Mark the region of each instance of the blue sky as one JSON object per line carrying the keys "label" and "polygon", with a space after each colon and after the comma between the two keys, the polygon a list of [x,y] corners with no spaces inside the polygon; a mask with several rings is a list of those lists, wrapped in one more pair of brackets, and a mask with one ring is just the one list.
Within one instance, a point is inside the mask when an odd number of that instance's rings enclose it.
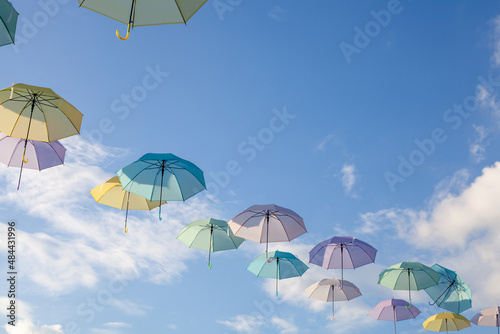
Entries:
{"label": "blue sky", "polygon": [[[282,1],[209,0],[187,24],[134,28],[128,41],[117,40],[115,30],[126,31],[123,24],[79,7],[77,1],[55,0],[28,2],[12,1],[19,13],[16,45],[0,48],[1,72],[0,89],[18,83],[49,87],[84,113],[81,135],[62,140],[68,151],[65,165],[38,172],[25,171],[20,191],[16,191],[18,170],[0,165],[0,239],[6,240],[8,220],[17,221],[18,265],[18,326],[1,325],[4,333],[195,333],[322,333],[326,332],[373,333],[392,331],[392,325],[366,316],[380,300],[407,297],[377,284],[378,275],[385,267],[407,260],[441,264],[458,271],[472,288],[473,308],[462,314],[469,318],[483,308],[500,304],[499,226],[500,164],[498,160],[500,113],[500,3],[496,1],[371,1],[310,3],[296,0]],[[360,287],[363,297],[336,305],[336,320],[329,320],[330,304],[308,300],[303,290],[313,283],[341,272],[312,266],[301,278],[280,281],[280,297],[274,296],[274,281],[254,276],[244,269],[265,247],[248,240],[236,251],[214,253],[209,271],[205,252],[188,248],[175,237],[191,221],[213,217],[228,220],[251,205],[273,203],[301,214],[309,232],[289,243],[272,244],[270,248],[292,252],[307,263],[309,250],[320,241],[336,235],[353,235],[379,250],[375,264],[344,272],[345,278]],[[158,211],[130,213],[128,234],[123,233],[124,212],[94,203],[90,190],[145,153],[173,153],[198,165],[204,171],[208,190],[182,203],[170,203],[162,208],[163,220],[158,220]],[[430,306],[425,292],[413,292],[412,299],[422,313],[417,319],[398,323],[399,333],[423,332],[422,321],[441,310]],[[474,327],[467,332],[488,333],[494,329]],[[4,281],[0,304],[8,303]],[[6,269],[6,247],[1,258]]]}

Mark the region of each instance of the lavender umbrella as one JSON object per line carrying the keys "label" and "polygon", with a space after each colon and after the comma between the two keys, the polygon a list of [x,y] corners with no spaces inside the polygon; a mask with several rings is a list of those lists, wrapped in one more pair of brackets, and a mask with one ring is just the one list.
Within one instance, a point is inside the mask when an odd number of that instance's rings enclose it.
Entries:
{"label": "lavender umbrella", "polygon": [[475,315],[470,321],[471,322],[479,326],[486,326],[497,327],[497,333],[500,333],[500,321],[499,317],[500,313],[500,307],[496,306],[497,307],[489,307],[484,309]]}
{"label": "lavender umbrella", "polygon": [[[343,269],[353,269],[374,262],[377,250],[365,242],[350,236],[336,236],[319,243],[309,252],[310,258],[309,262],[323,267],[327,269],[341,269],[341,283],[343,280]],[[342,287],[342,282],[339,288],[340,290]]]}
{"label": "lavender umbrella", "polygon": [[23,154],[25,139],[10,137],[5,134],[0,132],[0,161],[9,167],[20,167],[21,170],[19,178],[18,187],[21,179],[22,169],[25,168],[37,170],[41,170],[63,164],[66,150],[64,146],[57,141],[54,141],[50,143],[32,140],[28,140],[27,143],[25,157],[25,162],[23,162]]}
{"label": "lavender umbrella", "polygon": [[414,306],[409,307],[409,303],[403,300],[394,298],[390,300],[385,300],[377,304],[377,305],[368,315],[378,320],[393,321],[394,323],[394,333],[396,333],[396,322],[398,321],[412,319],[419,315],[420,311]]}

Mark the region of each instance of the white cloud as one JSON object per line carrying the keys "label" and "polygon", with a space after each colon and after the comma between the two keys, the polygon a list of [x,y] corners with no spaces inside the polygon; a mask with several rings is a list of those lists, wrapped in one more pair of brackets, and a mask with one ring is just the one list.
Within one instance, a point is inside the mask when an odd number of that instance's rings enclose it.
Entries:
{"label": "white cloud", "polygon": [[130,327],[130,324],[129,324],[122,322],[108,322],[110,323],[105,323],[104,326],[109,327],[114,327],[119,328]]}
{"label": "white cloud", "polygon": [[288,320],[274,316],[271,319],[271,324],[275,326],[279,331],[282,334],[294,333],[298,333],[299,332],[299,328],[294,324],[293,320]]}
{"label": "white cloud", "polygon": [[286,12],[282,7],[278,6],[275,6],[267,13],[270,18],[278,22],[282,20]]}
{"label": "white cloud", "polygon": [[483,160],[485,159],[484,155],[486,150],[485,146],[486,146],[483,142],[485,138],[486,138],[488,134],[488,130],[483,126],[479,125],[481,126],[472,125],[475,131],[476,131],[476,135],[474,140],[470,146],[470,152],[475,162],[478,163]]}
{"label": "white cloud", "polygon": [[233,317],[229,320],[221,320],[217,322],[228,327],[232,330],[236,332],[246,333],[251,334],[260,333],[260,328],[266,324],[263,317],[259,316],[243,315],[238,315]]}
{"label": "white cloud", "polygon": [[447,193],[440,192],[436,199],[430,201],[425,209],[388,209],[366,214],[362,217],[370,223],[364,225],[364,230],[396,230],[399,238],[404,240],[418,251],[424,251],[429,250],[428,254],[429,259],[452,269],[457,269],[464,280],[468,282],[473,292],[474,307],[485,307],[491,304],[496,304],[500,296],[500,287],[497,283],[500,279],[500,264],[496,260],[500,250],[500,245],[498,241],[500,237],[500,213],[498,202],[500,195],[500,161],[494,165],[483,169],[482,174],[469,185],[456,194],[451,191]]}
{"label": "white cloud", "polygon": [[496,67],[500,66],[500,15],[499,15],[494,19],[493,20],[493,24],[494,26],[492,39],[493,53],[493,58],[494,66]]}
{"label": "white cloud", "polygon": [[356,197],[356,195],[353,191],[353,188],[357,180],[356,169],[355,165],[353,164],[344,164],[341,170],[341,181],[344,188],[346,194],[352,197]]}
{"label": "white cloud", "polygon": [[148,312],[149,311],[153,309],[153,307],[146,305],[138,304],[134,302],[127,300],[121,300],[114,298],[110,303],[110,305],[112,305],[123,311],[126,315],[135,316],[145,316]]}
{"label": "white cloud", "polygon": [[329,134],[315,147],[315,151],[325,151],[326,144],[333,138],[333,135],[331,134]]}
{"label": "white cloud", "polygon": [[[28,304],[21,300],[16,299],[16,314],[15,327],[8,324],[2,327],[6,330],[6,334],[64,334],[62,326],[58,324],[54,325],[34,324],[32,318],[32,307]],[[6,322],[11,320],[5,316],[7,316],[7,307],[10,303],[10,299],[6,297],[0,297],[1,313]]]}
{"label": "white cloud", "polygon": [[[178,279],[186,267],[185,261],[196,255],[175,239],[185,224],[195,220],[208,217],[218,217],[218,213],[202,194],[183,203],[173,202],[163,206],[163,220],[159,222],[157,208],[151,212],[129,212],[129,231],[126,235],[123,230],[125,212],[95,203],[88,191],[113,176],[94,164],[110,157],[109,152],[117,151],[98,144],[91,144],[77,136],[65,144],[69,152],[77,151],[78,158],[71,158],[70,152],[66,165],[48,169],[41,172],[28,171],[24,173],[20,191],[16,192],[18,169],[0,167],[0,182],[5,185],[0,197],[0,209],[16,209],[26,213],[38,222],[36,229],[44,232],[30,233],[22,221],[17,223],[18,251],[23,253],[23,261],[18,264],[27,281],[38,287],[37,293],[48,295],[66,294],[77,288],[94,288],[101,280],[114,279],[116,275],[129,279],[144,276],[148,280],[158,284],[166,284]],[[5,237],[6,228],[1,227],[0,237]]]}

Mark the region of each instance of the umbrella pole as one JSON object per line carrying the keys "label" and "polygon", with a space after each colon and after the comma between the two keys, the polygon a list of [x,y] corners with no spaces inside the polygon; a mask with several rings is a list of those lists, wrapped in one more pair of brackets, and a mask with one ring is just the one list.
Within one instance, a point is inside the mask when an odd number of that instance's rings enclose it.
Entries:
{"label": "umbrella pole", "polygon": [[333,322],[334,318],[334,295],[335,289],[333,288],[333,284],[331,287],[332,287],[332,314],[331,319]]}
{"label": "umbrella pole", "polygon": [[129,204],[129,200],[130,192],[127,192],[127,201],[126,212],[125,225],[124,230],[126,234],[128,232],[127,225],[128,216]]}
{"label": "umbrella pole", "polygon": [[125,37],[121,37],[118,30],[116,30],[116,34],[119,39],[124,40],[129,39],[130,27],[133,26],[133,22],[135,17],[135,0],[132,0],[132,4],[131,9],[129,21],[127,29],[127,33]]}
{"label": "umbrella pole", "polygon": [[278,288],[279,272],[279,258],[276,258],[276,296],[278,296]]}
{"label": "umbrella pole", "polygon": [[208,269],[211,269],[212,267],[211,263],[210,262],[210,256],[212,243],[213,237],[213,225],[211,225],[210,232],[209,244],[208,253]]}
{"label": "umbrella pole", "polygon": [[160,196],[159,201],[160,199],[159,214],[159,218],[160,222],[162,220],[161,213],[161,205],[162,195],[163,181],[164,175],[165,161],[163,161],[162,164],[162,172],[161,176],[160,191]]}
{"label": "umbrella pole", "polygon": [[271,257],[271,260],[268,259],[268,245],[269,227],[269,209],[266,214],[266,261],[269,263],[271,263],[273,259]]}
{"label": "umbrella pole", "polygon": [[341,284],[340,282],[339,290],[342,290],[343,288],[343,244],[341,244]]}
{"label": "umbrella pole", "polygon": [[25,156],[27,145],[29,134],[32,119],[35,103],[36,99],[36,95],[35,93],[32,102],[31,112],[28,126],[26,138],[25,139],[24,148],[21,165],[19,178],[18,183],[17,190],[19,190],[20,186],[21,179],[23,167],[23,164],[28,162],[28,160],[25,160]]}
{"label": "umbrella pole", "polygon": [[405,304],[405,308],[410,309],[412,305],[411,304],[411,288],[410,283],[411,285],[410,278],[410,269],[408,269],[408,279],[409,285],[408,289],[409,295],[409,304],[407,307]]}
{"label": "umbrella pole", "polygon": [[394,333],[396,334],[396,315],[395,306],[393,306],[394,323]]}

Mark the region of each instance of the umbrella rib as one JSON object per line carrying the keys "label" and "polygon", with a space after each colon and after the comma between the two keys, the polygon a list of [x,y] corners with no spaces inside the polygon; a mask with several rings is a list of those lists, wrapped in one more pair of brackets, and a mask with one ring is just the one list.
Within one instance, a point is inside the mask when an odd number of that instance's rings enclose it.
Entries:
{"label": "umbrella rib", "polygon": [[10,133],[11,136],[13,132],[17,125],[17,124],[19,121],[21,117],[21,116],[24,111],[28,106],[31,101],[28,101],[24,107],[22,109],[20,113],[19,113]]}
{"label": "umbrella rib", "polygon": [[44,110],[42,109],[41,105],[37,107],[40,109],[40,110],[43,116],[47,135],[47,140],[48,142],[52,141],[50,139],[48,126],[47,121]]}

